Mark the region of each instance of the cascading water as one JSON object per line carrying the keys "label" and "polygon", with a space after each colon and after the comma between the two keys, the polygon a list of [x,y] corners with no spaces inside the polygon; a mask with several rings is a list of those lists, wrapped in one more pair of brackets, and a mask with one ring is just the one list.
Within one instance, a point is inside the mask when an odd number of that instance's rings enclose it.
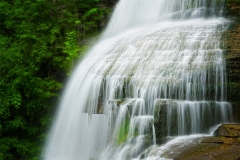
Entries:
{"label": "cascading water", "polygon": [[[90,160],[95,159],[108,160],[141,159],[148,147],[166,142],[168,136],[177,136],[208,133],[209,128],[220,123],[231,121],[231,105],[225,101],[225,64],[221,47],[221,33],[227,28],[229,21],[220,17],[223,10],[223,0],[170,0],[125,0],[120,0],[109,24],[101,39],[90,51],[75,70],[67,86],[48,140],[43,158],[47,160]],[[161,148],[157,149],[161,152]]]}

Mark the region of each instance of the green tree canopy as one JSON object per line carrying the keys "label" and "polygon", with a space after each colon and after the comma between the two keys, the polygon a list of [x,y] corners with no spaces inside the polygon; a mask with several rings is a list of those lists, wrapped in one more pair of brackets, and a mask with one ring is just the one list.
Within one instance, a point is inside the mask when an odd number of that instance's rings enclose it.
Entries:
{"label": "green tree canopy", "polygon": [[33,1],[27,0],[2,0],[0,3],[0,160],[38,159],[44,142],[46,138],[46,132],[50,124],[59,95],[60,91],[63,87],[63,83],[72,68],[73,68],[75,61],[81,57],[86,49],[86,39],[97,34],[104,26],[103,21],[109,13],[109,9],[97,0],[89,0],[85,1],[79,0],[37,0]]}

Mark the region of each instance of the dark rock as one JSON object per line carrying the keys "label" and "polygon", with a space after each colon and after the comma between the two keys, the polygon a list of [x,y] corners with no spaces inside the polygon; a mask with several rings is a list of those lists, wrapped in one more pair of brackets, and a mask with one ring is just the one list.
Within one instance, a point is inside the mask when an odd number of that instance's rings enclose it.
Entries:
{"label": "dark rock", "polygon": [[236,17],[240,15],[240,2],[237,0],[230,0],[226,1],[226,12],[227,12],[226,16],[229,17]]}
{"label": "dark rock", "polygon": [[231,24],[225,32],[223,33],[222,38],[222,47],[224,50],[226,62],[227,92],[227,101],[231,102],[233,110],[233,121],[239,123],[240,121],[240,98],[239,100],[240,94],[240,2],[239,2],[235,0],[229,0],[227,1],[226,2],[226,8],[227,12],[226,17],[231,19],[232,20]]}

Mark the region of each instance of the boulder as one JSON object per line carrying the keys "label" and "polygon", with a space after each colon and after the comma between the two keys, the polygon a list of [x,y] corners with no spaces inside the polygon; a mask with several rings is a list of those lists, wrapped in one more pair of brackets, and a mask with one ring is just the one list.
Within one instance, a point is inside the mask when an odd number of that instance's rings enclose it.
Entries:
{"label": "boulder", "polygon": [[218,128],[214,133],[215,136],[219,136],[232,137],[240,137],[240,124],[222,124],[222,125],[218,127]]}

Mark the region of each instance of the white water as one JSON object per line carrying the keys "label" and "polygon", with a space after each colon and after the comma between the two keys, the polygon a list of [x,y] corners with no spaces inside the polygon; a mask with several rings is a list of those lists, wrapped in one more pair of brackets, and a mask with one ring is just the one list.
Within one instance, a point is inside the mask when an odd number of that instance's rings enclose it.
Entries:
{"label": "white water", "polygon": [[67,85],[47,143],[43,158],[47,160],[84,160],[99,159],[103,160],[132,159],[136,158],[150,146],[165,142],[167,136],[172,136],[207,133],[210,128],[220,123],[231,121],[231,105],[225,101],[225,64],[221,47],[221,33],[228,27],[228,21],[222,18],[216,18],[221,15],[222,9],[221,5],[217,5],[214,0],[210,1],[198,0],[194,1],[190,0],[152,0],[151,4],[148,0],[121,0],[118,5],[106,30],[103,34],[102,38],[90,51],[77,67]]}
{"label": "white water", "polygon": [[[152,146],[147,149],[143,154],[142,152],[142,156],[141,160],[174,160],[171,158],[162,158],[165,157],[175,157],[173,156],[179,154],[179,152],[182,151],[178,149],[183,149],[183,148],[196,145],[196,143],[200,143],[202,139],[198,139],[196,138],[207,137],[207,135],[201,134],[195,134],[197,135],[180,136],[171,140],[163,145],[159,146]],[[139,160],[139,158],[136,158],[132,160]]]}

